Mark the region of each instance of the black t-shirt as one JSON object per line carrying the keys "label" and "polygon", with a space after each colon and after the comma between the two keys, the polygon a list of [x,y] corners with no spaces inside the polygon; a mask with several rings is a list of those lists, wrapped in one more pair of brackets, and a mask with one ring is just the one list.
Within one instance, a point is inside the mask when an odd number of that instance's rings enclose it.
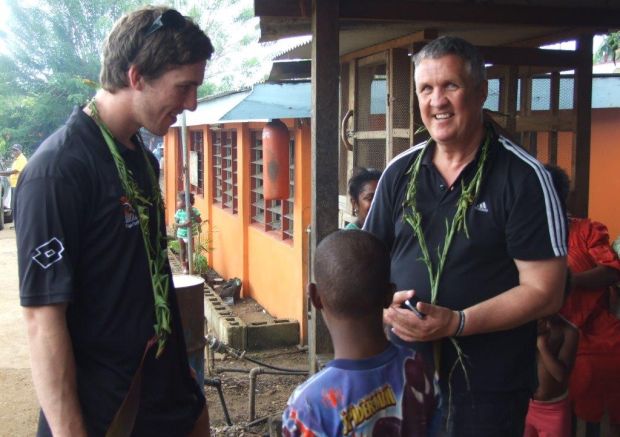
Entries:
{"label": "black t-shirt", "polygon": [[[78,393],[90,436],[103,435],[125,395],[144,351],[148,339],[154,335],[154,301],[145,248],[137,217],[125,197],[114,161],[97,125],[77,107],[66,123],[40,146],[21,175],[17,189],[17,236],[21,305],[36,306],[68,302],[67,320],[76,362]],[[170,279],[171,334],[165,351],[158,359],[154,359],[155,347],[149,351],[143,369],[141,402],[134,435],[180,436],[188,434],[204,405],[204,398],[190,374],[174,288]],[[153,189],[142,152],[139,148],[131,150],[119,144],[119,151],[142,191],[150,194]],[[155,235],[156,211],[150,208],[151,236]],[[152,154],[147,152],[153,168],[158,173],[158,165]],[[164,230],[163,213],[159,223]]]}
{"label": "black t-shirt", "polygon": [[[463,309],[493,297],[519,284],[518,272],[514,260],[541,260],[566,255],[566,232],[564,216],[549,175],[541,164],[507,139],[493,135],[479,195],[467,212],[466,221],[469,237],[462,231],[455,234],[440,281],[436,304],[456,310]],[[382,175],[364,227],[385,242],[391,250],[391,278],[399,290],[415,289],[422,301],[431,302],[428,268],[421,260],[422,254],[411,226],[403,221],[403,205],[406,188],[410,178],[407,172],[426,143],[407,150],[392,161]],[[472,391],[508,391],[533,388],[536,384],[535,363],[535,323],[531,322],[515,329],[458,338],[458,343],[467,357],[466,364]],[[416,197],[428,250],[436,267],[439,247],[443,247],[447,223],[451,223],[461,191],[461,180],[470,181],[476,170],[479,156],[466,167],[452,187],[448,187],[432,162],[432,150],[428,150],[422,158]],[[443,384],[456,360],[456,349],[447,338],[442,340],[440,374]],[[467,392],[462,370],[457,367],[451,381],[451,388],[457,392]],[[428,349],[428,345],[417,344],[413,347]]]}

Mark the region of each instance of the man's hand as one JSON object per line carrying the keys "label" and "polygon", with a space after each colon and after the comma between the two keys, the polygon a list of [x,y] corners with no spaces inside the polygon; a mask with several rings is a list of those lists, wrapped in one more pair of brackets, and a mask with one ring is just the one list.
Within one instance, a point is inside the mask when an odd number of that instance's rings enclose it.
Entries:
{"label": "man's hand", "polygon": [[416,306],[419,312],[425,314],[425,318],[421,319],[411,310],[402,308],[401,304],[408,299],[415,295],[415,290],[408,290],[395,293],[392,304],[384,313],[384,322],[392,327],[392,332],[404,341],[430,341],[451,336],[457,331],[459,320],[457,312],[447,308],[423,302],[418,302]]}

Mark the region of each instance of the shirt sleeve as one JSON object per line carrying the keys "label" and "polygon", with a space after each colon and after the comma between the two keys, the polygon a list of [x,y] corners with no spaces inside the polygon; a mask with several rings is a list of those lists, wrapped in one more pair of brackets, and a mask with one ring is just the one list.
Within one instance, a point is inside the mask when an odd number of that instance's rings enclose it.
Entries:
{"label": "shirt sleeve", "polygon": [[610,241],[607,227],[603,224],[595,221],[590,221],[589,232],[587,240],[588,251],[592,257],[596,264],[605,266],[620,270],[620,261],[617,255],[610,246]]}
{"label": "shirt sleeve", "polygon": [[12,165],[12,169],[21,172],[27,164],[27,160],[23,154],[22,153],[15,161]]}
{"label": "shirt sleeve", "polygon": [[567,254],[566,214],[552,185],[550,177],[543,167],[538,164],[524,178],[515,182],[514,195],[507,215],[506,232],[506,237],[508,252],[513,259],[526,260],[540,260],[563,256]]}
{"label": "shirt sleeve", "polygon": [[[312,429],[304,418],[300,410],[293,405],[289,404],[285,410],[282,417],[282,435],[285,437],[327,437],[327,435],[316,431]],[[312,406],[306,405],[305,411],[310,411]]]}
{"label": "shirt sleeve", "polygon": [[22,306],[36,306],[72,301],[75,286],[76,260],[80,258],[79,247],[79,235],[86,208],[81,191],[74,185],[66,183],[59,177],[38,177],[21,181],[17,188],[16,199],[16,231],[18,254],[18,266],[20,282],[20,300]]}

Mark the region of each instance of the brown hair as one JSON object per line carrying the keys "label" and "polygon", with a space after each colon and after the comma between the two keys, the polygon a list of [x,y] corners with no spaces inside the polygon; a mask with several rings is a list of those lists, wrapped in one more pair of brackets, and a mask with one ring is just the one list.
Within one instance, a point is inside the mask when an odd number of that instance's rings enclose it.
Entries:
{"label": "brown hair", "polygon": [[183,65],[193,64],[210,59],[213,52],[213,47],[209,38],[190,18],[186,17],[175,25],[164,25],[153,30],[153,23],[171,8],[165,7],[154,7],[150,6],[134,11],[120,18],[115,24],[104,43],[102,57],[102,66],[100,74],[100,81],[103,88],[108,91],[113,92],[128,86],[128,80],[127,73],[131,65],[135,65],[143,76],[148,80],[156,79],[171,69]]}

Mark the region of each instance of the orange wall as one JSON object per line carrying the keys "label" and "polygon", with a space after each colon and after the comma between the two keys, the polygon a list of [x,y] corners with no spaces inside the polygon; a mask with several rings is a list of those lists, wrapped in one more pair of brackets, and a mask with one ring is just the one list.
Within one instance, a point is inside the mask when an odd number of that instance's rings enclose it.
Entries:
{"label": "orange wall", "polygon": [[181,147],[177,143],[177,133],[178,129],[172,128],[164,138],[164,164],[163,168],[164,184],[163,191],[165,206],[165,216],[167,225],[170,226],[174,221],[174,215],[176,207],[175,197],[176,195],[176,190],[174,186],[174,181],[177,176],[175,168],[176,163],[176,159],[170,159],[177,156],[176,153],[177,147]]}
{"label": "orange wall", "polygon": [[248,284],[247,271],[245,264],[247,243],[246,245],[247,230],[244,224],[244,215],[247,214],[246,201],[249,193],[245,193],[245,187],[243,169],[248,168],[244,163],[247,147],[245,143],[243,132],[247,129],[240,123],[224,125],[226,129],[237,129],[237,135],[238,208],[234,215],[231,210],[224,209],[218,205],[213,205],[213,188],[211,182],[213,176],[210,170],[212,165],[212,141],[210,129],[205,129],[205,185],[209,189],[207,206],[210,211],[210,229],[213,250],[210,255],[209,260],[210,264],[222,277],[227,279],[237,277],[241,279],[243,285],[242,294],[247,295],[246,289]]}
{"label": "orange wall", "polygon": [[620,233],[620,209],[619,205],[620,193],[620,179],[619,175],[620,165],[620,108],[613,109],[593,109],[592,114],[591,155],[590,168],[589,215],[592,219],[602,222],[609,228],[610,236],[613,241]]}
{"label": "orange wall", "polygon": [[250,279],[249,294],[272,314],[277,317],[299,320],[302,336],[302,343],[306,343],[307,333],[307,326],[305,288],[307,281],[307,269],[308,235],[305,231],[311,220],[310,195],[310,135],[309,120],[304,120],[301,127],[288,125],[295,134],[295,192],[294,215],[294,242],[280,240],[276,233],[265,232],[255,225],[249,225],[248,246],[248,275]]}
{"label": "orange wall", "polygon": [[[620,234],[620,208],[616,207],[617,200],[620,196],[620,179],[617,175],[620,164],[620,108],[612,109],[592,109],[592,116],[589,197],[588,214],[591,219],[601,222],[607,226],[612,240]],[[560,132],[558,136],[558,165],[567,171],[572,180],[571,165],[573,161],[573,133]],[[538,134],[538,159],[542,162],[548,162],[547,134]]]}
{"label": "orange wall", "polygon": [[[252,297],[272,315],[279,318],[287,318],[299,321],[302,335],[301,342],[305,343],[307,339],[305,286],[308,268],[307,264],[308,236],[306,229],[311,220],[310,195],[310,135],[309,120],[305,119],[298,123],[293,120],[283,120],[295,136],[295,178],[294,241],[283,241],[274,233],[266,233],[256,225],[250,225],[251,206],[250,201],[250,130],[261,130],[265,123],[238,123],[223,125],[223,129],[237,129],[238,213],[234,214],[212,203],[213,195],[211,163],[212,152],[211,133],[207,125],[190,130],[203,129],[205,142],[204,176],[205,186],[203,195],[196,195],[196,206],[201,212],[201,216],[208,221],[208,230],[213,250],[208,257],[210,265],[225,279],[239,277],[243,282],[242,295]],[[175,196],[175,178],[179,177],[176,163],[178,143],[176,129],[166,136],[166,157],[165,162],[166,196]],[[174,222],[174,200],[166,210],[167,224]]]}

